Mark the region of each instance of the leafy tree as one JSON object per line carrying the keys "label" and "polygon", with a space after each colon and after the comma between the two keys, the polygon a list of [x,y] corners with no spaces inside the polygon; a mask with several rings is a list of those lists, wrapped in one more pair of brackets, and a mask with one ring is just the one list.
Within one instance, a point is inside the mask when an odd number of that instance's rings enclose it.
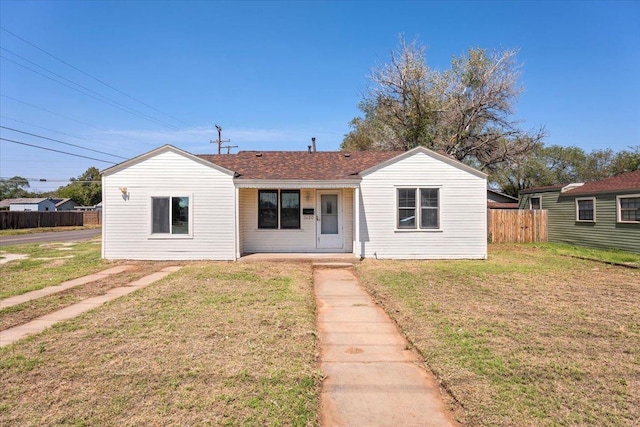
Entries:
{"label": "leafy tree", "polygon": [[29,181],[25,178],[19,176],[15,176],[8,179],[0,179],[0,200],[11,198],[15,198],[28,197],[30,194],[26,189],[30,187]]}
{"label": "leafy tree", "polygon": [[364,117],[357,117],[350,122],[351,130],[344,138],[342,148],[346,150],[360,150],[364,149],[383,150],[391,149],[408,150],[417,146],[424,146],[445,152],[460,160],[487,170],[494,170],[500,163],[520,161],[539,146],[545,134],[544,128],[529,133],[519,128],[517,122],[511,118],[515,103],[522,89],[518,85],[519,72],[515,51],[489,52],[483,49],[470,49],[466,55],[453,58],[450,70],[439,72],[429,68],[425,60],[425,48],[414,42],[407,44],[401,36],[399,48],[392,52],[390,62],[375,67],[370,75],[371,85],[359,105]]}
{"label": "leafy tree", "polygon": [[597,180],[640,169],[640,146],[630,151],[625,150],[615,153],[610,149],[598,149],[588,153],[578,147],[572,146],[566,147],[555,145],[546,147],[542,146],[535,149],[531,154],[521,161],[512,163],[504,163],[494,170],[490,177],[491,182],[496,185],[506,194],[517,196],[519,191],[526,188]]}
{"label": "leafy tree", "polygon": [[84,173],[76,178],[70,178],[71,183],[65,186],[59,187],[56,193],[58,197],[71,198],[80,204],[86,206],[92,206],[102,201],[101,175],[98,169],[94,167],[89,167]]}

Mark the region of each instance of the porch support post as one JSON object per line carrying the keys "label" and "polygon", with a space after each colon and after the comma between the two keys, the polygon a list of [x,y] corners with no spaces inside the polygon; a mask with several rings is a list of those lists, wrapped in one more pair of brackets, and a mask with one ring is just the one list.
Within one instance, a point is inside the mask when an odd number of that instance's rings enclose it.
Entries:
{"label": "porch support post", "polygon": [[359,224],[360,217],[359,206],[360,190],[358,186],[354,190],[354,206],[353,210],[354,214],[354,245],[353,252],[356,257],[361,258],[362,256],[360,252],[360,222]]}
{"label": "porch support post", "polygon": [[240,189],[237,187],[235,187],[235,239],[234,237],[235,245],[234,244],[235,252],[234,261],[239,259],[241,255],[240,238],[240,219],[239,208],[240,204],[239,200],[240,196]]}

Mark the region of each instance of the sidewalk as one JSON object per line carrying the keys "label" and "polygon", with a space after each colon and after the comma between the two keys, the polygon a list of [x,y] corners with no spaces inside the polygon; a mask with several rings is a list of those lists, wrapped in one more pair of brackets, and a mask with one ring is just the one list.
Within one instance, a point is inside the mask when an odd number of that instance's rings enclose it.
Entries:
{"label": "sidewalk", "polygon": [[70,319],[110,301],[145,287],[165,277],[173,272],[180,270],[183,267],[177,266],[167,267],[158,272],[150,274],[125,286],[114,288],[108,291],[103,295],[90,298],[57,311],[40,317],[28,323],[4,330],[0,332],[0,347],[6,346],[29,335],[38,333],[51,326],[62,321]]}
{"label": "sidewalk", "polygon": [[314,269],[315,292],[318,310],[317,318],[321,349],[321,370],[326,376],[321,393],[320,406],[321,426],[422,426],[456,426],[442,401],[438,387],[431,375],[417,365],[418,361],[414,353],[406,349],[406,342],[384,311],[373,302],[371,298],[359,285],[354,275],[348,269]]}

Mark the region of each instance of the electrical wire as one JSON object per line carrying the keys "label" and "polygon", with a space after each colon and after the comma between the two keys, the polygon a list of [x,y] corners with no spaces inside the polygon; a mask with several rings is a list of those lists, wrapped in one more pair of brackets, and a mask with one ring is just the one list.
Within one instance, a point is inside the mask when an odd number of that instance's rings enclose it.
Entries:
{"label": "electrical wire", "polygon": [[24,121],[16,119],[15,118],[0,114],[0,119],[2,118],[10,120],[15,122],[20,123],[37,128],[56,133],[62,135],[83,140],[89,142],[106,146],[118,149],[122,147],[120,147],[93,140],[59,131]]}
{"label": "electrical wire", "polygon": [[94,76],[63,60],[23,38],[1,26],[0,25],[0,30],[4,31],[12,36],[33,47],[49,56],[66,65],[79,72],[126,97],[147,107],[161,114],[185,125],[190,126],[189,124],[154,107],[122,91]]}
{"label": "electrical wire", "polygon": [[101,162],[113,164],[117,164],[117,163],[110,161],[90,157],[77,154],[49,148],[31,144],[0,137],[0,140],[9,142],[26,146],[37,148],[44,150],[50,151],[82,158],[93,160]]}
{"label": "electrical wire", "polygon": [[112,154],[101,151],[88,148],[78,145],[58,140],[20,130],[0,125],[0,128],[19,133],[28,135],[47,140],[71,146],[85,150],[107,155],[113,157],[121,158],[126,160],[128,158],[121,156]]}
{"label": "electrical wire", "polygon": [[[73,121],[92,128],[105,132],[111,132],[110,130],[93,125],[70,117],[59,113],[54,112],[27,102],[23,101],[11,96],[0,93],[0,97],[3,97],[39,110],[64,118],[68,120]],[[122,138],[130,140],[134,142],[140,143],[152,146],[156,145],[148,142],[146,142],[137,140],[123,135],[118,135]]]}
{"label": "electrical wire", "polygon": [[136,116],[152,122],[156,124],[162,125],[173,130],[179,130],[179,128],[156,119],[143,113],[138,112],[127,107],[120,103],[72,81],[49,71],[50,73],[60,77],[84,89],[97,94],[99,96],[106,99],[99,98],[91,94],[62,82],[24,65],[17,62],[0,54],[0,58],[1,58],[30,71],[40,76],[48,79],[98,101]]}

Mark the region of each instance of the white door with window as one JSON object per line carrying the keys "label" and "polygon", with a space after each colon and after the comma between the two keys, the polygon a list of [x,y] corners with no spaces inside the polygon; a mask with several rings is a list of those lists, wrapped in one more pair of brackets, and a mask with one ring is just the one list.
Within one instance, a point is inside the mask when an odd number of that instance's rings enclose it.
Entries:
{"label": "white door with window", "polygon": [[316,208],[317,212],[316,222],[317,228],[317,249],[339,249],[343,248],[342,227],[342,219],[341,192],[335,191],[324,190],[317,192],[317,204]]}

